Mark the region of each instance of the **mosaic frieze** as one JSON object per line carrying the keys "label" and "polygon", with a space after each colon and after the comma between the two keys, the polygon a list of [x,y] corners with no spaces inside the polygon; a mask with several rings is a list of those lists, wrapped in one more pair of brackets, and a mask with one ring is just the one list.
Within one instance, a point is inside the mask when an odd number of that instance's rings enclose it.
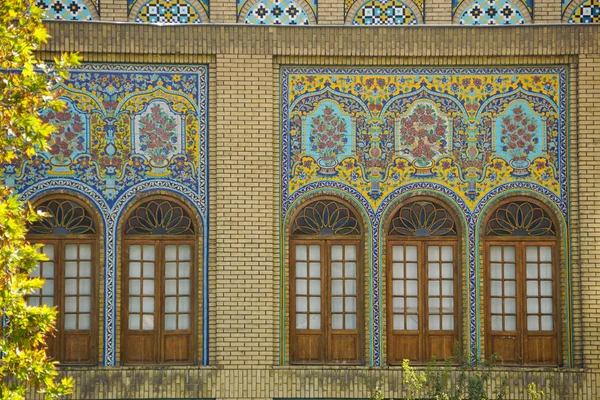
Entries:
{"label": "mosaic frieze", "polygon": [[[458,19],[458,24],[471,25],[505,25],[522,24],[527,23],[523,14],[525,11],[531,19],[533,16],[533,0],[526,0],[522,1],[518,0],[513,1],[505,0],[477,0],[472,2],[468,0],[453,0],[452,7],[452,14],[454,18],[460,7],[461,13]],[[468,4],[465,8],[464,3]]]}
{"label": "mosaic frieze", "polygon": [[567,220],[568,216],[567,171],[567,69],[562,67],[539,68],[418,69],[346,69],[282,68],[281,119],[282,184],[281,205],[282,225],[305,197],[321,193],[336,193],[354,200],[371,227],[367,239],[371,253],[369,259],[371,275],[369,300],[371,365],[380,365],[382,340],[380,275],[384,218],[397,199],[418,192],[430,192],[448,199],[460,210],[466,225],[466,264],[469,349],[473,357],[479,354],[478,271],[477,255],[480,217],[483,209],[498,195],[512,191],[533,192],[544,198]]}
{"label": "mosaic frieze", "polygon": [[90,11],[83,1],[79,0],[37,0],[35,3],[37,7],[43,10],[44,15],[46,19],[77,21],[90,21],[94,19]]}
{"label": "mosaic frieze", "polygon": [[309,12],[315,22],[317,18],[317,0],[309,0],[301,2],[290,0],[261,0],[257,1],[249,0],[237,0],[237,6],[238,20],[242,21],[246,24],[271,25],[306,25],[310,24]]}
{"label": "mosaic frieze", "polygon": [[570,23],[581,23],[585,24],[594,23],[600,23],[600,0],[585,0],[576,7],[571,14],[568,21]]}
{"label": "mosaic frieze", "polygon": [[383,2],[378,0],[372,0],[363,5],[355,14],[352,24],[355,25],[414,25],[418,23],[413,10],[404,3],[398,0],[391,0]]}
{"label": "mosaic frieze", "polygon": [[184,24],[203,23],[197,10],[185,0],[151,0],[142,5],[135,17],[135,22],[144,23]]}

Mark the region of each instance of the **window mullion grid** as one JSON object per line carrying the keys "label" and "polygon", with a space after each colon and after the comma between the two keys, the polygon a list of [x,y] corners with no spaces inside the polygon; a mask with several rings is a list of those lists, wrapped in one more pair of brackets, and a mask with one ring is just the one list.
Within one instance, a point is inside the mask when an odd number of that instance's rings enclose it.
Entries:
{"label": "window mullion grid", "polygon": [[[325,353],[323,356],[323,362],[327,363],[332,361],[331,346],[332,327],[331,298],[331,262],[330,258],[331,244],[328,240],[324,240],[320,243],[321,249],[321,329],[324,334],[324,349],[326,349]],[[308,305],[310,312],[310,297]]]}
{"label": "window mullion grid", "polygon": [[156,352],[159,363],[164,363],[164,331],[164,313],[162,310],[163,305],[161,299],[165,299],[165,285],[162,283],[165,282],[164,265],[164,250],[165,244],[160,241],[156,241],[154,245],[155,247],[155,258],[154,289],[154,307],[155,329],[156,341],[158,348]]}

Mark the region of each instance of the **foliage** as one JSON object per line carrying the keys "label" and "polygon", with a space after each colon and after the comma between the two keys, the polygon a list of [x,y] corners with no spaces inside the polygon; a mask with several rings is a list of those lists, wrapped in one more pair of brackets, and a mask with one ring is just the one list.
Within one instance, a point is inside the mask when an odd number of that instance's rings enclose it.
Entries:
{"label": "foliage", "polygon": [[528,393],[531,400],[542,400],[545,395],[544,391],[542,390],[538,390],[536,384],[532,382],[528,385],[527,392]]}
{"label": "foliage", "polygon": [[[31,208],[20,203],[10,189],[0,185],[0,301],[2,313],[2,324],[0,328],[0,399],[16,400],[25,398],[27,392],[34,388],[47,399],[53,399],[70,392],[73,380],[67,378],[57,381],[58,373],[46,353],[46,337],[54,332],[56,310],[46,306],[34,307],[28,305],[25,296],[42,287],[43,280],[29,278],[29,274],[45,256],[38,252],[38,247],[30,245],[25,239],[27,224],[41,218]],[[66,67],[79,64],[79,56],[72,54],[54,60],[53,66],[46,64],[37,59],[34,52],[47,42],[49,36],[41,21],[41,10],[35,6],[31,0],[0,0],[0,165],[13,162],[19,157],[31,157],[38,151],[46,148],[46,139],[53,131],[53,127],[41,119],[42,110],[61,111],[63,103],[59,98],[60,93],[49,91],[52,87],[67,78]]]}
{"label": "foliage", "polygon": [[425,374],[421,373],[417,373],[415,369],[409,365],[409,360],[404,359],[402,363],[403,375],[402,379],[403,385],[407,386],[408,390],[408,400],[414,400],[416,396],[420,393],[427,381]]}

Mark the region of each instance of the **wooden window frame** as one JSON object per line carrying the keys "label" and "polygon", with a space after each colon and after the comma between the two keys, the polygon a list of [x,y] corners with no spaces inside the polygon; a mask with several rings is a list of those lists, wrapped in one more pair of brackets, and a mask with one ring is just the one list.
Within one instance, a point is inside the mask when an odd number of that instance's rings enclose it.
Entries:
{"label": "wooden window frame", "polygon": [[[560,318],[561,314],[560,285],[560,237],[559,226],[551,211],[542,203],[538,200],[523,196],[518,196],[506,199],[496,205],[483,221],[481,238],[483,243],[483,271],[484,283],[485,353],[489,358],[494,353],[493,344],[496,337],[514,337],[517,342],[515,353],[516,362],[501,362],[505,365],[524,366],[560,366],[562,361],[561,330]],[[527,301],[526,285],[527,281],[526,270],[526,246],[552,246],[552,281],[553,331],[527,331]],[[515,333],[510,335],[505,331],[492,331],[491,326],[491,261],[490,246],[515,246],[515,262],[517,329]],[[529,236],[507,235],[487,235],[487,225],[497,210],[510,202],[527,202],[540,208],[546,213],[554,226],[555,233],[551,235],[533,235]],[[554,340],[552,361],[548,362],[544,361],[540,362],[532,361],[530,354],[525,350],[533,347],[528,342],[530,338],[550,337]]]}
{"label": "wooden window frame", "polygon": [[[98,301],[98,290],[97,286],[98,278],[97,255],[98,245],[98,233],[94,234],[69,234],[65,235],[45,234],[27,234],[27,240],[32,243],[47,245],[54,245],[54,283],[54,303],[58,311],[56,322],[56,333],[54,337],[48,337],[48,352],[50,356],[54,355],[57,361],[62,365],[93,366],[97,364],[98,354],[98,322],[99,318]],[[91,296],[90,329],[88,334],[83,331],[74,331],[70,333],[66,333],[63,328],[64,322],[64,311],[65,249],[67,244],[91,244]],[[66,335],[82,336],[89,335],[90,339],[90,360],[80,362],[72,361],[66,361]]]}
{"label": "wooden window frame", "polygon": [[[459,330],[461,318],[461,309],[460,288],[459,257],[460,236],[433,236],[427,237],[419,236],[415,237],[409,236],[387,236],[387,275],[386,280],[387,286],[386,295],[387,305],[388,365],[401,365],[404,357],[394,357],[395,351],[395,337],[414,336],[415,332],[418,337],[418,358],[410,362],[414,364],[425,364],[431,360],[431,350],[428,337],[435,336],[448,336],[447,330],[429,331],[428,326],[428,285],[429,281],[428,274],[428,246],[446,246],[451,245],[453,249],[453,271],[454,327],[452,338],[452,343],[459,341]],[[392,271],[394,262],[392,252],[394,246],[412,246],[417,246],[417,278],[419,282],[418,299],[418,317],[419,329],[415,331],[397,331],[393,330],[393,280]]]}
{"label": "wooden window frame", "polygon": [[[123,237],[122,244],[123,248],[122,255],[122,299],[121,320],[122,330],[121,359],[123,365],[194,365],[197,361],[197,334],[198,330],[197,311],[198,239],[197,235],[154,235],[130,234]],[[176,331],[171,332],[164,329],[165,288],[165,265],[164,248],[168,245],[183,245],[190,244],[190,328],[188,332]],[[128,328],[129,320],[129,249],[131,245],[153,245],[155,250],[154,293],[154,320],[155,326],[153,330],[130,331]],[[153,361],[145,362],[128,361],[129,332],[140,334],[152,332],[152,336],[154,336]],[[166,337],[185,334],[190,336],[188,352],[190,356],[189,361],[165,361],[165,345]]]}
{"label": "wooden window frame", "polygon": [[[363,266],[364,260],[362,235],[291,235],[290,240],[290,329],[290,360],[293,365],[362,365],[364,361],[364,283],[363,279],[364,271]],[[356,299],[356,330],[336,330],[335,334],[332,333],[331,322],[331,257],[330,251],[333,245],[356,245],[356,278],[357,282]],[[297,245],[320,245],[321,255],[321,330],[300,330],[296,328],[296,268],[295,251]],[[323,336],[323,348],[321,352],[322,358],[317,361],[300,361],[295,358],[298,351],[297,331],[301,331],[303,335],[312,335]],[[357,335],[356,354],[356,360],[350,361],[336,361],[332,356],[332,347],[333,335],[345,336],[352,335]]]}

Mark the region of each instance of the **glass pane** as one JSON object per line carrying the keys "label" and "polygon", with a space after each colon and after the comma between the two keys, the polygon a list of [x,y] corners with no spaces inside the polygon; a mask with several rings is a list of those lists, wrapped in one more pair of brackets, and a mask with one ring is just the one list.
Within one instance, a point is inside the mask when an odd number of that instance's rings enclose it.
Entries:
{"label": "glass pane", "polygon": [[186,261],[187,262],[180,262],[179,265],[179,277],[186,278],[190,277],[190,263]]}
{"label": "glass pane", "polygon": [[440,312],[440,299],[438,298],[429,298],[428,301],[428,305],[429,313],[436,314]]}
{"label": "glass pane", "polygon": [[440,285],[439,281],[430,281],[428,284],[428,295],[431,296],[439,296],[440,294]]}
{"label": "glass pane", "polygon": [[538,298],[528,298],[527,301],[527,313],[530,314],[538,314],[539,312],[539,303]]}
{"label": "glass pane", "polygon": [[299,312],[307,312],[308,310],[308,301],[307,297],[303,296],[296,296],[296,311]]}
{"label": "glass pane", "polygon": [[439,261],[439,246],[435,246],[431,245],[433,246],[428,246],[428,260],[431,261]]}
{"label": "glass pane", "polygon": [[320,246],[318,245],[311,245],[309,249],[310,253],[310,260],[320,260]]}
{"label": "glass pane", "polygon": [[345,260],[347,261],[351,261],[356,260],[356,246],[354,245],[346,245],[345,248]]}
{"label": "glass pane", "polygon": [[347,279],[345,282],[345,295],[353,295],[357,293],[357,289],[356,280],[351,279]]}
{"label": "glass pane", "polygon": [[406,318],[406,330],[418,330],[418,316],[414,315],[408,315]]}
{"label": "glass pane", "polygon": [[340,262],[333,262],[332,265],[332,277],[340,278],[343,277],[343,264]]}
{"label": "glass pane", "polygon": [[506,298],[508,299],[504,299],[504,312],[507,314],[516,314],[517,310],[516,309],[516,299],[512,298]]}
{"label": "glass pane", "polygon": [[440,277],[440,268],[439,264],[435,263],[429,263],[428,270],[428,277],[431,279],[439,279]]}
{"label": "glass pane", "polygon": [[154,311],[154,298],[152,297],[145,297],[144,296],[142,305],[143,307],[143,312],[148,313],[153,313]]}
{"label": "glass pane", "polygon": [[143,256],[144,260],[149,261],[154,261],[155,258],[154,257],[155,250],[153,245],[144,245],[143,248]]}
{"label": "glass pane", "polygon": [[176,315],[170,314],[166,315],[165,316],[165,330],[176,330],[177,326],[176,325]]}
{"label": "glass pane", "polygon": [[526,285],[527,287],[527,296],[534,297],[538,296],[538,282],[536,281],[527,281]]}
{"label": "glass pane", "polygon": [[507,262],[513,262],[515,261],[515,257],[516,251],[514,246],[504,246],[504,261]]}
{"label": "glass pane", "polygon": [[316,315],[312,314],[314,315],[310,315],[309,325],[309,329],[320,329],[321,327],[321,317],[320,315]]}
{"label": "glass pane", "polygon": [[139,262],[130,262],[129,267],[129,276],[133,278],[139,278],[141,275],[141,266]]}
{"label": "glass pane", "polygon": [[175,245],[166,245],[165,248],[165,259],[166,261],[170,261],[177,260],[177,246]]}
{"label": "glass pane", "polygon": [[453,247],[451,246],[442,246],[442,261],[453,261]]}
{"label": "glass pane", "polygon": [[154,295],[154,281],[152,280],[145,280],[143,284],[143,294],[146,295]]}
{"label": "glass pane", "polygon": [[415,280],[407,280],[406,283],[406,294],[410,296],[414,296],[418,295],[418,282]]}
{"label": "glass pane", "polygon": [[130,297],[129,300],[129,312],[136,313],[140,312],[141,311],[140,306],[140,298],[138,297]]}
{"label": "glass pane", "polygon": [[[77,293],[77,280],[75,279],[65,279],[65,294],[70,295],[76,295]],[[48,284],[53,282],[50,281],[46,281],[43,288],[44,293],[47,285]]]}
{"label": "glass pane", "polygon": [[440,330],[441,325],[440,324],[440,319],[439,315],[430,315],[429,318],[429,330]]}
{"label": "glass pane", "polygon": [[79,311],[82,312],[91,312],[91,297],[85,296],[81,296],[83,297],[79,297]]}
{"label": "glass pane", "polygon": [[179,315],[178,316],[178,329],[181,330],[186,330],[190,328],[190,322],[189,324],[190,318],[188,314],[181,314]]}
{"label": "glass pane", "polygon": [[130,245],[129,250],[129,256],[130,260],[140,260],[141,258],[141,246],[139,245]]}
{"label": "glass pane", "polygon": [[296,293],[299,294],[304,295],[308,294],[307,285],[307,281],[302,279],[298,279],[297,281],[296,279]]}
{"label": "glass pane", "polygon": [[504,284],[504,295],[507,296],[516,296],[516,283],[513,281],[505,281]]}
{"label": "glass pane", "polygon": [[129,317],[128,329],[131,330],[140,330],[140,316],[137,314],[130,314]]}
{"label": "glass pane", "polygon": [[527,246],[526,249],[526,261],[530,261],[537,262],[538,260],[538,247],[536,246]]}
{"label": "glass pane", "polygon": [[91,262],[87,261],[81,261],[79,264],[79,276],[82,277],[90,277],[91,275]]}
{"label": "glass pane", "polygon": [[190,297],[186,296],[181,296],[178,298],[178,302],[179,312],[186,313],[190,312],[191,311],[190,304],[191,306]]}
{"label": "glass pane", "polygon": [[44,253],[49,260],[54,260],[54,245],[46,244],[39,250],[43,253]]}
{"label": "glass pane", "polygon": [[332,280],[331,291],[332,289],[332,294],[337,295],[342,295],[343,293],[343,281],[341,280]]}
{"label": "glass pane", "polygon": [[416,314],[418,313],[418,301],[416,297],[408,297],[410,298],[406,298],[406,309],[407,313],[411,313]]}
{"label": "glass pane", "polygon": [[80,244],[79,247],[79,259],[84,260],[90,260],[91,258],[91,244]]}
{"label": "glass pane", "polygon": [[501,279],[503,278],[502,271],[502,264],[498,263],[492,263],[490,267],[490,275],[492,279]]}
{"label": "glass pane", "polygon": [[417,279],[418,269],[417,263],[407,263],[406,266],[406,277],[410,279]]}
{"label": "glass pane", "polygon": [[507,279],[515,279],[516,274],[515,276],[516,271],[515,264],[510,263],[504,265],[504,278]]}
{"label": "glass pane", "polygon": [[190,293],[190,281],[187,279],[183,279],[179,280],[179,294],[182,295],[189,295]]}
{"label": "glass pane", "polygon": [[537,279],[538,271],[538,264],[536,263],[534,264],[528,263],[526,269],[526,275],[527,279]]}
{"label": "glass pane", "polygon": [[311,264],[310,262],[310,277],[313,278],[318,278],[320,277],[320,273],[321,267],[320,263],[316,262],[312,262]]}
{"label": "glass pane", "polygon": [[177,281],[175,280],[166,280],[165,283],[165,294],[168,295],[176,295],[177,293]]}
{"label": "glass pane", "polygon": [[154,316],[152,315],[144,314],[142,318],[142,329],[145,330],[153,330],[154,328]]}
{"label": "glass pane", "polygon": [[501,262],[502,260],[501,246],[490,246],[490,259],[493,263],[494,261],[498,262]]}
{"label": "glass pane", "polygon": [[307,277],[307,271],[308,273],[307,267],[307,263],[305,262],[297,262],[296,265],[296,277],[300,277],[304,278]]}
{"label": "glass pane", "polygon": [[530,331],[535,331],[539,330],[539,318],[536,314],[535,316],[528,316],[527,319],[527,329]]}
{"label": "glass pane", "polygon": [[451,263],[443,263],[442,266],[442,277],[447,279],[449,278],[453,278],[453,264]]}
{"label": "glass pane", "polygon": [[313,295],[320,295],[321,293],[321,281],[319,280],[311,280],[310,283],[310,294]]}
{"label": "glass pane", "polygon": [[354,314],[346,314],[345,317],[345,328],[348,329],[356,329],[356,315]]}
{"label": "glass pane", "polygon": [[417,261],[417,246],[406,246],[406,261],[413,261],[413,262]]}
{"label": "glass pane", "polygon": [[392,251],[393,262],[394,261],[403,261],[404,259],[404,247],[402,246],[393,246]]}
{"label": "glass pane", "polygon": [[502,317],[498,315],[492,315],[491,320],[492,330],[497,331],[502,331]]}
{"label": "glass pane", "polygon": [[[65,276],[68,277],[76,277],[78,273],[78,266],[76,261],[66,261],[65,264]],[[46,263],[44,263],[44,269],[43,273],[44,277],[49,277],[46,273]]]}
{"label": "glass pane", "polygon": [[345,265],[345,276],[348,278],[356,278],[356,263],[354,262],[347,262]]}
{"label": "glass pane", "polygon": [[145,262],[143,265],[143,276],[146,278],[153,278],[154,276],[154,263]]}
{"label": "glass pane", "polygon": [[305,245],[296,245],[296,260],[307,260],[307,246]]}
{"label": "glass pane", "polygon": [[454,319],[453,315],[443,315],[442,318],[442,329],[445,330],[453,330],[454,328]]}
{"label": "glass pane", "polygon": [[321,310],[321,301],[320,297],[310,297],[310,304],[309,302],[310,307],[309,311],[312,313],[319,313]]}
{"label": "glass pane", "polygon": [[76,330],[77,328],[76,322],[77,323],[75,314],[67,314],[65,315],[64,316],[64,329],[69,330]]}
{"label": "glass pane", "polygon": [[491,301],[491,312],[494,314],[501,314],[502,312],[502,299],[500,298],[492,298]]}
{"label": "glass pane", "polygon": [[553,304],[552,299],[548,298],[544,298],[542,299],[541,300],[541,313],[546,314],[551,314],[553,311]]}
{"label": "glass pane", "polygon": [[393,273],[392,277],[395,279],[404,278],[404,264],[400,263],[394,263],[393,266]]}
{"label": "glass pane", "polygon": [[345,311],[351,313],[357,312],[356,311],[356,298],[354,297],[346,297],[345,302]]}
{"label": "glass pane", "polygon": [[548,262],[552,261],[552,247],[548,246],[542,246],[539,248],[540,252],[540,261],[544,262]]}
{"label": "glass pane", "polygon": [[80,314],[79,317],[79,324],[78,329],[81,330],[87,330],[91,329],[91,315],[89,314]]}
{"label": "glass pane", "polygon": [[332,329],[338,329],[336,330],[343,329],[343,315],[339,314],[333,314],[331,317],[332,325]]}
{"label": "glass pane", "polygon": [[177,312],[177,298],[173,297],[166,297],[165,300],[165,312],[168,313],[173,313]]}
{"label": "glass pane", "polygon": [[393,329],[396,330],[404,330],[404,315],[394,315],[393,318]]}
{"label": "glass pane", "polygon": [[75,244],[67,244],[65,247],[65,259],[68,260],[77,260],[78,258],[78,253],[77,248],[79,247]]}
{"label": "glass pane", "polygon": [[77,298],[75,297],[65,296],[64,301],[65,312],[77,312]]}
{"label": "glass pane", "polygon": [[297,314],[296,317],[296,329],[307,329],[308,327],[308,322],[307,315],[305,314]]}
{"label": "glass pane", "polygon": [[550,281],[542,281],[541,284],[541,295],[544,296],[552,296],[552,282]]}
{"label": "glass pane", "polygon": [[[54,280],[46,280],[43,285],[42,290],[42,294],[45,295],[54,295]],[[68,294],[75,294],[73,293],[65,293]]]}
{"label": "glass pane", "polygon": [[129,294],[135,295],[139,295],[140,293],[140,281],[138,280],[130,280],[129,283]]}
{"label": "glass pane", "polygon": [[449,280],[443,280],[442,283],[442,294],[445,296],[453,296],[453,281]]}
{"label": "glass pane", "polygon": [[41,303],[49,307],[53,307],[54,305],[54,297],[42,297]]}
{"label": "glass pane", "polygon": [[343,312],[343,297],[332,297],[332,312]]}
{"label": "glass pane", "polygon": [[182,261],[187,261],[191,260],[191,246],[186,244],[182,244],[184,245],[179,245],[179,260]]}
{"label": "glass pane", "polygon": [[551,279],[552,277],[552,264],[547,264],[545,263],[540,265],[540,278],[545,279]]}
{"label": "glass pane", "polygon": [[85,294],[91,294],[91,280],[89,279],[80,279],[79,284],[79,294],[87,295]]}
{"label": "glass pane", "polygon": [[339,245],[335,245],[331,247],[331,259],[334,260],[343,260],[343,246]]}
{"label": "glass pane", "polygon": [[53,278],[54,276],[54,263],[52,262],[44,262],[43,265],[42,272],[42,276],[45,278]]}
{"label": "glass pane", "polygon": [[552,331],[553,329],[553,320],[552,316],[542,316],[541,319],[541,330],[546,331]]}
{"label": "glass pane", "polygon": [[516,316],[505,316],[504,319],[505,326],[504,327],[505,331],[516,331]]}

